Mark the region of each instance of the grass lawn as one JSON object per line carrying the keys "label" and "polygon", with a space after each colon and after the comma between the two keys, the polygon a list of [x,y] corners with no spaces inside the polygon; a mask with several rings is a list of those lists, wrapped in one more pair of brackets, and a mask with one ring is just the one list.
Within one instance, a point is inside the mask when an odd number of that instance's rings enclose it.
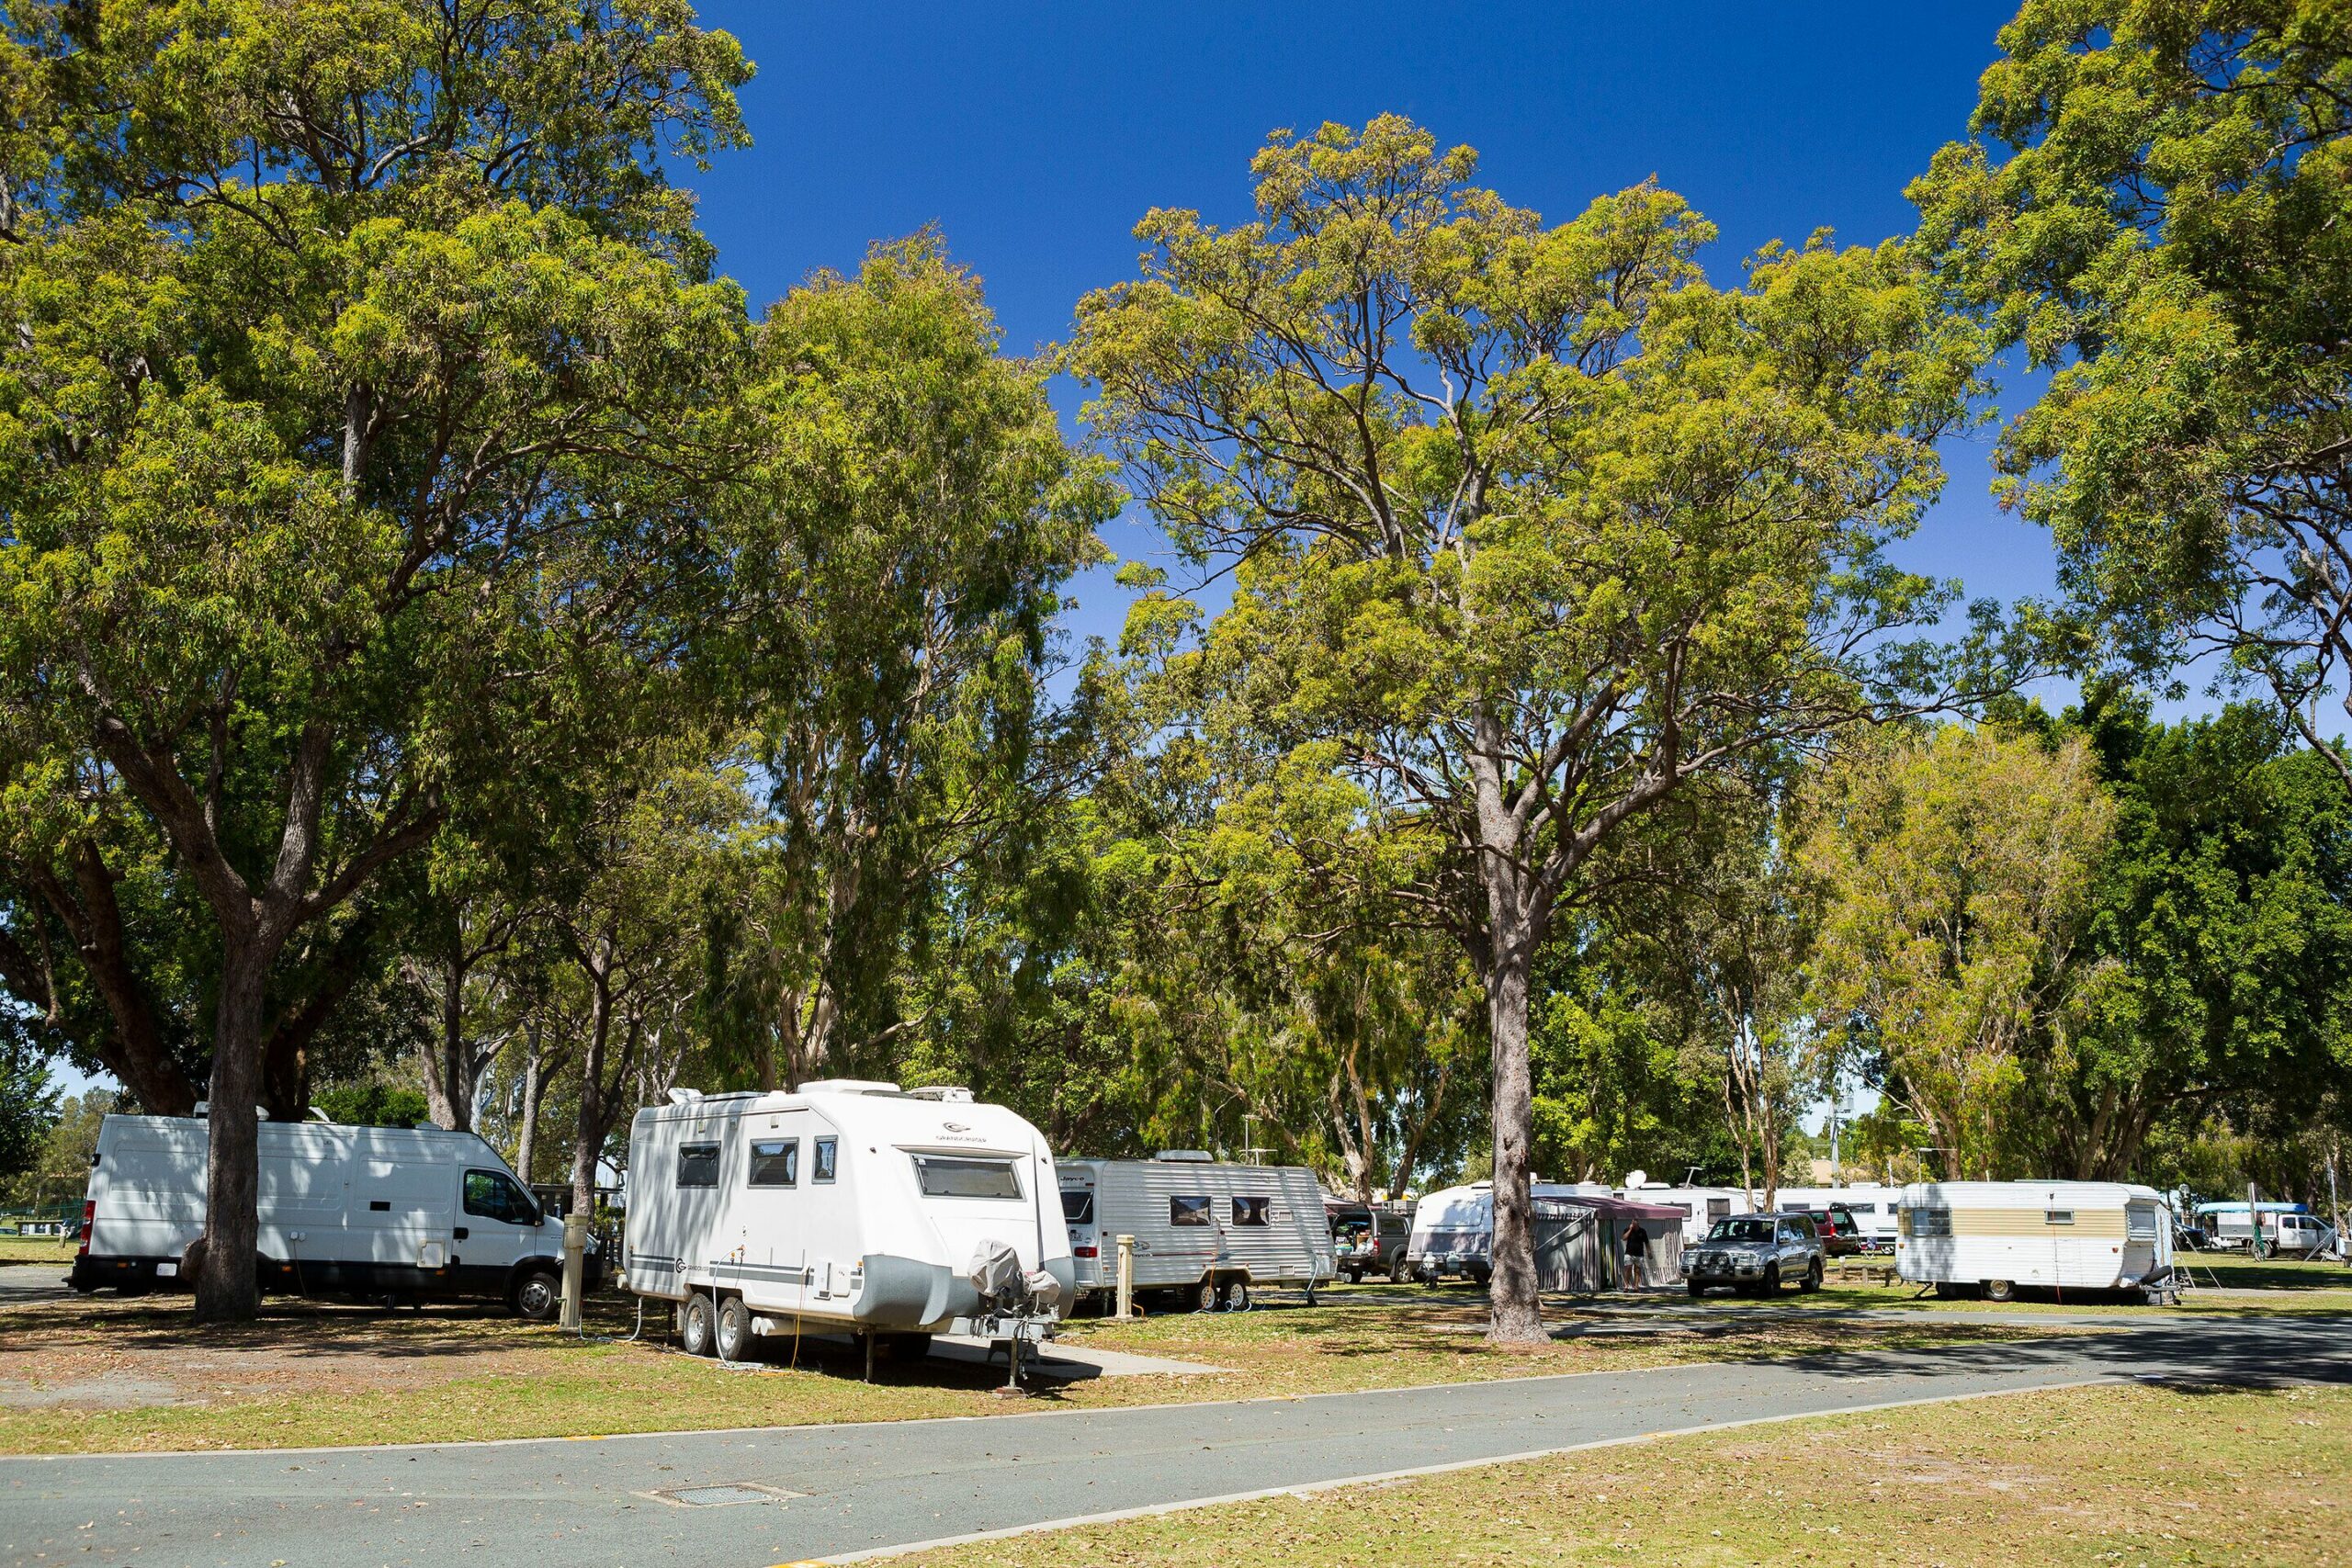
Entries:
{"label": "grass lawn", "polygon": [[[2025,1314],[2080,1311],[2231,1313],[2258,1310],[2267,1314],[2352,1314],[2352,1271],[2338,1262],[2267,1260],[2258,1262],[2237,1255],[2200,1253],[2182,1256],[2179,1262],[2192,1270],[2193,1287],[2177,1308],[2155,1309],[2108,1299],[2067,1301],[2037,1292],[2032,1299],[2002,1304],[1966,1300],[1941,1300],[1912,1284],[1832,1283],[1810,1297],[1783,1296],[1778,1304],[1785,1306],[1802,1300],[1806,1305],[1985,1311],[1999,1314]],[[1730,1303],[1749,1305],[1765,1303],[1728,1297]]]}
{"label": "grass lawn", "polygon": [[[0,1313],[0,1453],[40,1453],[230,1447],[253,1448],[568,1435],[992,1414],[1008,1408],[989,1393],[1002,1372],[936,1361],[878,1370],[876,1387],[857,1382],[860,1361],[845,1342],[807,1342],[793,1371],[786,1344],[765,1340],[761,1371],[730,1371],[673,1350],[657,1317],[642,1343],[583,1343],[482,1307],[398,1314],[273,1299],[261,1323],[201,1330],[187,1321],[186,1297],[162,1295],[124,1301],[104,1296],[29,1304]],[[1203,1371],[1079,1381],[1012,1408],[1077,1408],[1299,1393],[1624,1368],[1669,1362],[1984,1342],[2031,1335],[2030,1325],[1770,1321],[1598,1325],[1613,1332],[1516,1353],[1485,1348],[1483,1303],[1465,1292],[1433,1292],[1419,1299],[1364,1299],[1234,1314],[1177,1314],[1123,1324],[1083,1319],[1068,1326],[1068,1342],[1200,1362]],[[624,1335],[631,1320],[616,1299],[598,1301],[594,1331]]]}
{"label": "grass lawn", "polygon": [[77,1241],[56,1237],[0,1235],[0,1265],[28,1263],[54,1263],[66,1267],[71,1267],[79,1246]]}
{"label": "grass lawn", "polygon": [[2352,1564],[2345,1478],[2352,1475],[2352,1391],[2334,1388],[2255,1393],[2132,1387],[2038,1393],[1662,1439],[1370,1487],[1346,1488],[951,1549],[897,1560],[908,1568],[1063,1568],[1072,1562],[1133,1568],[1203,1568],[1245,1561],[1256,1568],[1324,1568],[1339,1564],[1511,1565],[1628,1562],[1711,1565],[1800,1562],[1822,1568],[1931,1563],[1954,1568],[2221,1564]]}

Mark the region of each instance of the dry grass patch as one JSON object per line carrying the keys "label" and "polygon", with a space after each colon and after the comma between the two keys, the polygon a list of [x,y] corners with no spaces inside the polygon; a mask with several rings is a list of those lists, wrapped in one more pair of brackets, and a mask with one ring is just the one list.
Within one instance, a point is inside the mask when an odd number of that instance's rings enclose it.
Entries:
{"label": "dry grass patch", "polygon": [[1706,1565],[1802,1563],[1825,1568],[1917,1564],[1981,1568],[2221,1564],[2350,1564],[2352,1391],[2335,1388],[2258,1393],[2129,1388],[2041,1393],[1665,1439],[1372,1488],[1350,1488],[955,1549],[899,1560],[910,1568],[1058,1568],[1077,1562],[1134,1568],[1210,1568],[1245,1560],[1255,1568],[1326,1568],[1338,1564],[1414,1563],[1453,1568],[1625,1562]]}

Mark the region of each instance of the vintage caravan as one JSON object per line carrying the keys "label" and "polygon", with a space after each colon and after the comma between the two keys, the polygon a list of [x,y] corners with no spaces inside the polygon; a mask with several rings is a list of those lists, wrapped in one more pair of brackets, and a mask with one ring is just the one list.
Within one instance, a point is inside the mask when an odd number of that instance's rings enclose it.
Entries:
{"label": "vintage caravan", "polygon": [[639,1110],[631,1126],[622,1284],[632,1293],[673,1303],[677,1332],[688,1352],[739,1359],[754,1336],[853,1332],[901,1355],[920,1355],[933,1333],[962,1327],[998,1338],[1046,1331],[1074,1282],[1048,1148],[1036,1128],[1005,1107],[976,1103],[964,1089],[900,1089],[891,1083],[829,1079],[789,1091],[703,1095],[673,1089],[670,1104]]}
{"label": "vintage caravan", "polygon": [[[552,1317],[560,1305],[561,1235],[495,1150],[476,1134],[432,1127],[393,1128],[265,1121],[258,1125],[258,1265],[266,1290],[400,1300],[488,1295],[533,1318]],[[130,1292],[183,1282],[182,1259],[205,1224],[209,1123],[197,1118],[115,1115],[103,1120],[88,1186],[84,1242],[68,1280],[79,1292],[108,1287]],[[592,1253],[586,1262],[593,1285],[602,1261]]]}
{"label": "vintage caravan", "polygon": [[2154,1303],[2173,1292],[2172,1217],[2160,1193],[2145,1186],[2097,1182],[1957,1182],[1914,1184],[1905,1188],[1896,1242],[1896,1269],[1905,1281],[1934,1285],[1942,1295],[1979,1294],[1995,1301],[2007,1301],[2018,1288],[2091,1292],[2143,1292]]}
{"label": "vintage caravan", "polygon": [[1338,1265],[1319,1181],[1307,1168],[1221,1163],[1200,1152],[1167,1151],[1150,1160],[1064,1159],[1058,1166],[1062,1206],[1079,1290],[1110,1292],[1116,1288],[1116,1236],[1133,1235],[1135,1290],[1182,1292],[1188,1304],[1203,1310],[1248,1309],[1253,1287],[1298,1286],[1309,1293],[1336,1279]]}

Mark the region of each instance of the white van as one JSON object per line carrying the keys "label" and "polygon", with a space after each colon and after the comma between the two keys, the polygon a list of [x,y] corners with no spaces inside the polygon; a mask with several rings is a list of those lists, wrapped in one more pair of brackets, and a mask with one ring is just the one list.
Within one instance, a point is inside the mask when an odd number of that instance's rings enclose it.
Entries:
{"label": "white van", "polygon": [[[899,1089],[894,1083],[826,1079],[789,1091],[707,1095],[673,1089],[673,1104],[639,1110],[631,1125],[623,1288],[674,1304],[677,1332],[688,1352],[741,1359],[752,1336],[849,1332],[882,1340],[899,1356],[919,1355],[937,1331],[1031,1338],[1051,1326],[1055,1298],[1067,1300],[1074,1281],[1050,1153],[1040,1132],[1007,1107],[976,1103],[965,1089]],[[985,1298],[973,1278],[987,1257],[1016,1260]]]}
{"label": "white van", "polygon": [[[499,1298],[526,1317],[551,1318],[560,1304],[561,1235],[496,1151],[476,1134],[427,1126],[405,1129],[265,1121],[258,1127],[258,1267],[266,1291],[401,1300],[482,1295]],[[83,1242],[68,1282],[82,1292],[107,1286],[129,1294],[183,1282],[182,1259],[205,1224],[209,1123],[197,1119],[110,1114],[102,1122],[85,1202]],[[592,1285],[600,1260],[592,1253],[587,1260]]]}
{"label": "white van", "polygon": [[1164,1151],[1152,1159],[1064,1159],[1057,1168],[1068,1235],[1080,1291],[1116,1291],[1116,1236],[1134,1236],[1133,1283],[1136,1291],[1181,1291],[1189,1305],[1204,1310],[1248,1310],[1253,1286],[1299,1286],[1309,1294],[1335,1280],[1339,1268],[1320,1181],[1307,1168],[1223,1163],[1197,1151]]}

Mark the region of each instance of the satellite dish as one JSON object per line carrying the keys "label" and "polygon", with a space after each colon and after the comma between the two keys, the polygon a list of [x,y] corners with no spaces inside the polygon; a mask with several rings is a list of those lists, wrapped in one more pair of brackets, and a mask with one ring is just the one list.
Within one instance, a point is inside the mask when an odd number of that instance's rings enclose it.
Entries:
{"label": "satellite dish", "polygon": [[1624,1185],[1629,1190],[1647,1185],[1648,1179],[1646,1170],[1635,1169],[1627,1173]]}

